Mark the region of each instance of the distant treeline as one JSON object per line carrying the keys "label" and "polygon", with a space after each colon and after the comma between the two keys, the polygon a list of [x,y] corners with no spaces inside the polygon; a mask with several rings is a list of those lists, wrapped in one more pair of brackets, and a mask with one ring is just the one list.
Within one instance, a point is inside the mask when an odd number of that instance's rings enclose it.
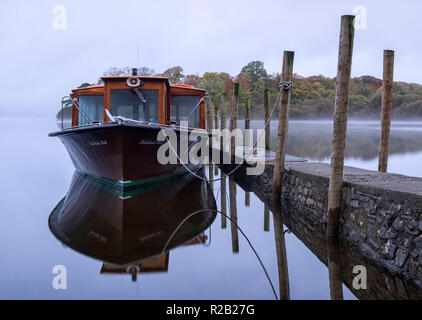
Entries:
{"label": "distant treeline", "polygon": [[[169,77],[171,83],[182,83],[206,89],[216,108],[227,106],[232,95],[232,89],[235,82],[240,83],[239,104],[239,111],[241,118],[245,112],[243,107],[248,98],[251,102],[251,115],[252,119],[264,118],[264,90],[268,89],[270,93],[270,106],[271,108],[279,93],[278,85],[280,81],[280,73],[268,74],[262,61],[252,61],[242,68],[239,74],[234,76],[224,72],[206,72],[201,76],[197,74],[191,74],[185,75],[183,70],[180,66],[172,67],[159,74],[147,67],[140,68],[140,75],[157,75]],[[295,74],[293,88],[291,94],[291,102],[290,117],[294,119],[311,119],[332,118],[333,114],[336,79],[325,77],[321,75],[305,77]],[[371,76],[362,76],[351,79],[349,110],[349,117],[365,119],[374,119],[380,117],[380,113],[382,90],[382,80]],[[393,86],[393,95],[392,116],[396,119],[405,119],[422,118],[422,85],[413,83],[395,82]],[[103,76],[130,74],[131,68],[117,68],[113,67],[104,72]],[[276,111],[274,116],[278,116]]]}

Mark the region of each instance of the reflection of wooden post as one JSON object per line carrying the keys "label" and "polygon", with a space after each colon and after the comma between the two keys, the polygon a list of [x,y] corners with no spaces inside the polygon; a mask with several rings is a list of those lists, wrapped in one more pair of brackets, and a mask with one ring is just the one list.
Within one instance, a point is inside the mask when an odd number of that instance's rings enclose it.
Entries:
{"label": "reflection of wooden post", "polygon": [[270,215],[268,206],[264,204],[264,231],[270,231]]}
{"label": "reflection of wooden post", "polygon": [[209,182],[212,192],[214,192],[214,181],[213,183],[214,177],[214,171],[213,164],[210,162],[208,166],[209,168]]}
{"label": "reflection of wooden post", "polygon": [[333,136],[333,148],[331,160],[331,170],[329,186],[328,203],[327,230],[327,236],[335,238],[338,236],[340,210],[343,179],[344,159],[345,144],[347,125],[347,117],[349,94],[349,86],[351,70],[354,33],[354,16],[342,16],[341,21],[340,42],[339,51],[335,105],[334,125]]}
{"label": "reflection of wooden post", "polygon": [[391,116],[392,97],[393,81],[394,59],[394,51],[390,50],[384,50],[383,73],[382,99],[381,118],[381,133],[379,151],[379,161],[378,170],[381,172],[387,172],[388,159],[390,134]]}
{"label": "reflection of wooden post", "polygon": [[[239,87],[239,83],[234,83],[233,88],[233,98],[231,102],[231,107],[230,128],[230,132],[234,132],[232,131],[238,128],[237,124],[238,114],[238,107]],[[231,157],[235,156],[235,150],[236,146],[235,142],[235,138],[233,135],[231,138]]]}
{"label": "reflection of wooden post", "polygon": [[270,150],[270,125],[269,116],[270,112],[269,103],[269,95],[270,91],[269,89],[265,89],[264,92],[264,105],[265,117],[265,121],[264,123],[268,125],[265,128],[265,148],[266,150]]}
{"label": "reflection of wooden post", "polygon": [[237,214],[236,193],[236,185],[232,177],[229,177],[229,184],[230,206],[230,217],[232,220],[231,225],[232,247],[233,254],[234,253],[238,253],[239,251],[238,228],[237,230]]}
{"label": "reflection of wooden post", "polygon": [[245,191],[245,207],[250,207],[250,192]]}
{"label": "reflection of wooden post", "polygon": [[342,278],[341,259],[341,254],[340,249],[338,243],[328,241],[330,242],[327,245],[328,266],[329,272],[329,278],[330,294],[331,300],[343,300]]}
{"label": "reflection of wooden post", "polygon": [[289,84],[292,80],[292,76],[294,56],[294,52],[289,51],[285,51],[283,59],[282,80],[282,85],[280,90],[282,90],[279,119],[277,140],[276,155],[274,166],[274,170],[272,190],[273,196],[275,198],[279,198],[281,193],[281,187],[284,168],[284,164],[285,150],[287,138],[289,110],[290,94]]}
{"label": "reflection of wooden post", "polygon": [[[226,207],[227,209],[227,201],[226,182],[226,177],[225,177],[220,180],[221,186],[221,211],[224,215],[221,215],[221,228],[224,229],[226,228],[227,224],[227,219],[225,215],[228,213],[227,212]],[[223,176],[224,173],[221,171]]]}
{"label": "reflection of wooden post", "polygon": [[284,236],[283,219],[281,211],[281,205],[280,201],[274,200],[272,204],[273,212],[273,216],[274,230],[276,249],[278,269],[279,281],[279,300],[290,300],[290,288],[288,270],[287,256],[285,240]]}

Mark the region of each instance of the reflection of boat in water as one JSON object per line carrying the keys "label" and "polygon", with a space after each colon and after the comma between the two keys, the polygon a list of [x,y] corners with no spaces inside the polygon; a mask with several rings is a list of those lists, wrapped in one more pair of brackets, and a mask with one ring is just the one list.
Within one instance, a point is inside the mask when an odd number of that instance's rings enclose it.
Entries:
{"label": "reflection of boat in water", "polygon": [[[76,172],[67,196],[61,200],[49,217],[49,227],[53,234],[67,246],[81,253],[105,262],[102,272],[118,273],[122,270],[133,273],[134,269],[166,270],[168,262],[168,250],[183,244],[203,243],[207,240],[203,233],[211,224],[215,218],[216,202],[207,182],[189,174],[179,179],[134,190],[127,194],[122,194],[116,189],[112,189],[87,176]],[[200,210],[198,214],[188,216],[192,213]],[[145,259],[151,260],[146,263]]]}

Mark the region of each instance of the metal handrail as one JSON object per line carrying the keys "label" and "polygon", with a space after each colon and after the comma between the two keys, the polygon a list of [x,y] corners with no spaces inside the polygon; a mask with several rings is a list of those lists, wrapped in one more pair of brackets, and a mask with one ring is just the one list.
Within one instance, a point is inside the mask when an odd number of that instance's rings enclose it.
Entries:
{"label": "metal handrail", "polygon": [[76,107],[78,111],[88,122],[88,123],[92,123],[91,119],[81,110],[77,101],[78,100],[74,100],[71,96],[64,96],[62,99],[61,104],[62,102],[62,130],[64,129],[63,126],[63,108],[64,100],[65,98],[69,98],[72,102],[72,105]]}

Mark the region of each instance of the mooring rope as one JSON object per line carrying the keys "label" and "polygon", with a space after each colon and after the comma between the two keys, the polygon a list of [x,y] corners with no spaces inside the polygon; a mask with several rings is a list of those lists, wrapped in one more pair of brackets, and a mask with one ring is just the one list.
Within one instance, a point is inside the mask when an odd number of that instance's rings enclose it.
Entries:
{"label": "mooring rope", "polygon": [[199,213],[206,211],[210,211],[221,214],[227,218],[233,223],[243,236],[247,242],[257,258],[270,284],[273,293],[276,300],[279,300],[273,284],[265,267],[259,255],[253,246],[249,239],[243,231],[233,219],[227,215],[220,211],[215,209],[201,209],[191,213],[181,221],[168,240],[164,246],[162,251],[160,255],[164,254],[167,248],[167,247],[174,236],[183,224],[191,217]]}
{"label": "mooring rope", "polygon": [[[243,164],[243,162],[238,164],[233,170],[226,174],[216,179],[210,180],[206,177],[205,178],[200,176],[195,173],[184,164],[180,157],[174,149],[169,141],[169,137],[166,135],[165,137],[167,142],[169,142],[169,146],[176,156],[179,161],[187,171],[188,171],[196,177],[202,180],[210,182],[218,181],[224,178],[229,176],[239,169]],[[286,82],[284,81],[280,81],[279,86],[280,91],[268,118],[265,124],[264,129],[267,127],[278,104],[282,94],[283,90],[289,91],[293,86],[293,81]],[[257,140],[251,149],[250,149],[245,157],[245,160],[249,156],[260,140],[265,132],[265,129],[257,139]]]}

